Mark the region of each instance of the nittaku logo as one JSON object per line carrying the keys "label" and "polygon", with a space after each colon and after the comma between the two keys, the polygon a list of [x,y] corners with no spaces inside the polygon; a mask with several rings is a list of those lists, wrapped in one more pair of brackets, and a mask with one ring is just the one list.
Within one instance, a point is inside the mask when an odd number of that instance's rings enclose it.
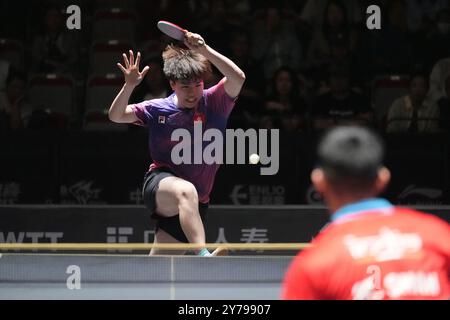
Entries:
{"label": "nittaku logo", "polygon": [[[195,121],[194,126],[193,138],[187,129],[179,128],[173,131],[171,137],[171,141],[178,142],[173,148],[171,152],[171,160],[175,165],[186,164],[242,164],[248,163],[249,155],[258,154],[260,163],[265,167],[260,168],[260,175],[275,175],[279,169],[279,130],[258,129],[258,134],[255,129],[249,129],[245,131],[241,129],[226,129],[225,138],[220,130],[212,128],[203,131],[203,121]],[[249,153],[246,152],[246,141],[248,141],[248,145]],[[224,140],[226,147],[226,153],[224,153]],[[203,148],[204,142],[210,143]],[[235,149],[236,151],[237,160],[235,163]],[[269,132],[270,134],[270,143],[269,140]]]}

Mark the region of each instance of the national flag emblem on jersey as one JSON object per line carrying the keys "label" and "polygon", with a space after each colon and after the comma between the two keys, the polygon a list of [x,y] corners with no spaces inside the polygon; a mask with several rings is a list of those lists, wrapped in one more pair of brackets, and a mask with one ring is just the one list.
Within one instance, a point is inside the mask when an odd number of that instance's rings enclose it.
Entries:
{"label": "national flag emblem on jersey", "polygon": [[204,114],[202,113],[195,113],[193,118],[194,122],[200,122],[204,123],[206,118]]}
{"label": "national flag emblem on jersey", "polygon": [[158,117],[158,123],[161,124],[165,124],[166,120],[166,117],[161,115],[159,116]]}

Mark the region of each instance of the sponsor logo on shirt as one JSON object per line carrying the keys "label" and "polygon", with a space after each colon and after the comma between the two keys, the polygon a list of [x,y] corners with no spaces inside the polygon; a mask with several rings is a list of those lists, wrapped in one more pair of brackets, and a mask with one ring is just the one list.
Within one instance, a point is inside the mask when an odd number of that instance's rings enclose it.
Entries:
{"label": "sponsor logo on shirt", "polygon": [[439,295],[441,291],[440,286],[439,277],[437,272],[409,271],[405,272],[392,272],[385,275],[382,282],[382,287],[378,289],[372,276],[370,276],[354,284],[351,290],[353,299],[356,300],[380,300],[386,297],[392,299],[398,299],[405,296],[409,296],[424,297],[428,296],[435,297]]}
{"label": "sponsor logo on shirt", "polygon": [[422,239],[417,233],[401,233],[400,231],[391,229],[387,227],[384,227],[380,229],[378,234],[372,236],[362,237],[358,237],[351,234],[344,237],[343,241],[353,259],[357,260],[366,259],[373,260],[377,262],[403,259],[406,255],[416,253],[420,251],[422,247]]}
{"label": "sponsor logo on shirt", "polygon": [[158,123],[161,124],[165,124],[166,122],[166,116],[164,116],[160,115],[159,117],[158,115]]}

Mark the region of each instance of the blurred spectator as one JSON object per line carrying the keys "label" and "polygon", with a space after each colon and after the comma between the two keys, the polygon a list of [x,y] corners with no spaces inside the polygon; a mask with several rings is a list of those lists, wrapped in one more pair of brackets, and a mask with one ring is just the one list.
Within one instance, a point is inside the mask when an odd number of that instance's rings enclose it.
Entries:
{"label": "blurred spectator", "polygon": [[[309,66],[315,68],[330,64],[331,62],[336,63],[343,62],[342,59],[347,59],[356,48],[357,34],[351,27],[349,23],[345,7],[341,1],[331,0],[328,3],[325,9],[323,23],[320,27],[316,27],[308,51],[307,57]],[[336,59],[342,60],[337,62]]]}
{"label": "blurred spectator", "polygon": [[363,95],[351,89],[351,78],[349,68],[344,65],[336,65],[329,68],[329,92],[319,95],[314,103],[310,113],[313,117],[313,127],[317,130],[325,129],[337,124],[360,123],[367,124],[371,122],[373,118],[373,112],[370,107],[369,99]]}
{"label": "blurred spectator", "polygon": [[163,69],[159,61],[155,60],[153,60],[146,62],[142,63],[143,66],[149,66],[150,70],[139,87],[137,87],[130,99],[132,103],[161,98],[165,98],[171,94],[171,90],[169,84],[164,76]]}
{"label": "blurred spectator", "polygon": [[417,31],[421,29],[425,30],[425,31],[430,29],[435,19],[438,12],[449,7],[448,0],[407,0],[408,10],[408,23],[410,31]]}
{"label": "blurred spectator", "polygon": [[10,67],[10,63],[8,61],[0,59],[0,94],[3,93],[4,93],[6,86],[6,82],[9,72]]}
{"label": "blurred spectator", "polygon": [[271,118],[274,122],[271,126],[275,126],[275,124],[280,124],[282,129],[288,131],[298,131],[304,128],[304,118],[306,110],[306,104],[300,97],[298,89],[298,81],[296,73],[290,68],[286,67],[282,67],[276,71],[274,76],[270,95],[266,99],[264,106],[265,106],[265,115],[262,120],[263,125],[267,126],[269,121],[267,117]]}
{"label": "blurred spectator", "polygon": [[432,105],[436,103],[443,95],[445,91],[445,80],[450,73],[450,58],[447,58],[440,60],[433,66],[429,82],[430,86],[429,90],[428,95],[424,104],[428,105]]}
{"label": "blurred spectator", "polygon": [[209,11],[208,17],[199,25],[199,31],[202,35],[208,44],[215,48],[217,51],[227,53],[228,43],[230,33],[237,27],[231,23],[230,23],[228,15],[228,8],[226,5],[225,0],[210,0]]}
{"label": "blurred spectator", "polygon": [[138,36],[140,40],[148,40],[159,36],[160,31],[155,27],[158,20],[163,20],[169,21],[195,32],[196,26],[198,20],[205,17],[207,7],[203,1],[194,0],[188,1],[164,0],[136,0],[136,10],[138,17],[137,26],[138,24]]}
{"label": "blurred spectator", "polygon": [[445,94],[438,102],[439,111],[440,117],[440,128],[445,131],[450,132],[450,75],[448,75],[445,81],[445,90],[444,94]]}
{"label": "blurred spectator", "polygon": [[358,56],[354,53],[352,48],[351,39],[347,38],[341,38],[337,37],[339,38],[330,39],[330,52],[331,58],[328,63],[321,67],[322,70],[318,70],[317,75],[320,76],[326,75],[331,66],[336,65],[346,65],[348,69],[350,76],[352,80],[352,86],[356,85],[360,87],[360,82],[363,77],[367,77],[366,72],[361,72],[361,70],[366,70],[366,65],[360,65],[360,60]]}
{"label": "blurred spectator", "polygon": [[264,75],[262,70],[251,57],[250,52],[250,39],[248,34],[242,29],[232,33],[229,44],[229,48],[230,52],[229,57],[233,61],[246,73],[246,80],[240,94],[235,107],[230,116],[229,127],[242,128],[255,126],[258,122],[258,115],[262,113],[262,109],[265,87]]}
{"label": "blurred spectator", "polygon": [[427,62],[426,66],[430,67],[439,60],[450,57],[450,9],[440,11],[437,15],[436,22],[434,23],[434,27],[430,34],[428,35],[425,47],[426,47],[426,56]]}
{"label": "blurred spectator", "polygon": [[[162,20],[161,15],[160,5],[161,1],[153,0],[136,0],[136,12],[137,16],[136,27],[136,36],[138,43],[144,43],[148,41],[157,40],[161,34],[158,28],[153,27],[157,25],[158,20]],[[175,22],[177,23],[181,25],[181,22]],[[165,19],[169,21],[171,20]]]}
{"label": "blurred spectator", "polygon": [[386,132],[391,133],[428,133],[437,132],[439,129],[439,110],[436,104],[428,106],[424,104],[425,99],[428,89],[428,76],[419,73],[412,75],[410,82],[409,94],[394,101],[388,113]]}
{"label": "blurred spectator", "polygon": [[0,131],[17,130],[26,127],[29,119],[32,113],[32,107],[26,100],[26,77],[22,72],[11,70],[6,81],[6,88],[5,95],[0,97]]}
{"label": "blurred spectator", "polygon": [[144,55],[150,59],[159,59],[162,55],[162,53],[167,46],[168,45],[174,42],[174,40],[168,36],[161,32],[154,38],[152,39],[147,39],[147,40],[140,43],[139,46],[141,54]]}
{"label": "blurred spectator", "polygon": [[227,8],[229,21],[234,25],[238,25],[242,27],[243,25],[248,23],[253,18],[252,16],[253,10],[252,12],[251,0],[242,0],[238,1],[232,0],[225,0],[225,4]]}
{"label": "blurred spectator", "polygon": [[412,40],[412,35],[408,28],[407,19],[407,9],[405,1],[401,0],[388,0],[386,11],[382,14],[387,17],[387,21],[383,20],[383,28],[377,32],[365,32],[365,46],[366,44],[364,55],[369,59],[366,63],[368,70],[372,75],[376,74],[397,73],[408,73],[414,63],[419,62],[414,60]]}
{"label": "blurred spectator", "polygon": [[6,0],[4,1],[0,1],[0,38],[6,38],[15,39],[23,41],[26,41],[29,35],[30,29],[28,23],[33,17],[35,7],[35,3],[37,3],[40,1],[35,1],[25,4],[20,1],[10,1]]}
{"label": "blurred spectator", "polygon": [[59,7],[55,5],[50,5],[47,9],[44,16],[43,21],[44,26],[42,32],[34,37],[33,42],[33,49],[32,53],[33,65],[33,71],[37,73],[54,73],[59,74],[80,72],[79,68],[76,64],[78,57],[78,45],[75,33],[70,31],[65,28],[65,22],[64,17]]}
{"label": "blurred spectator", "polygon": [[[323,24],[326,8],[328,6],[329,0],[308,0],[305,5],[301,14],[301,19],[311,25],[319,27]],[[341,1],[346,9],[346,15],[351,25],[352,24],[357,24],[361,22],[362,18],[362,11],[359,2],[356,0],[347,0]]]}
{"label": "blurred spectator", "polygon": [[295,70],[298,68],[302,57],[302,52],[300,44],[295,33],[294,24],[283,17],[279,6],[272,3],[266,7],[265,14],[265,21],[261,21],[257,22],[252,33],[254,34],[252,50],[254,58],[261,62],[264,69],[265,78],[269,80],[277,69],[283,66],[289,66]]}

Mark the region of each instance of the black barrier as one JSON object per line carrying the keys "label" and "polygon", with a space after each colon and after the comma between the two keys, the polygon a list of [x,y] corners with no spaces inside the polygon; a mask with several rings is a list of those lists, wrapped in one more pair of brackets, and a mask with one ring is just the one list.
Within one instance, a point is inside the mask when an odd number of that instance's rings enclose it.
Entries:
{"label": "black barrier", "polygon": [[58,182],[58,167],[60,163],[58,151],[59,141],[54,135],[47,133],[34,134],[27,132],[23,132],[10,136],[0,135],[0,204],[33,203],[44,203],[53,202],[57,197],[59,187]]}
{"label": "black barrier", "polygon": [[[0,206],[0,242],[15,243],[62,243],[79,242],[108,243],[152,243],[154,234],[154,222],[150,219],[148,210],[140,206]],[[292,208],[285,206],[267,206],[263,207],[247,206],[212,206],[208,212],[206,224],[206,230],[207,242],[228,243],[310,242],[313,237],[327,222],[328,218],[324,209],[301,207]]]}
{"label": "black barrier", "polygon": [[[150,163],[145,130],[137,130],[129,132],[100,132],[55,134],[35,132],[24,132],[0,138],[0,204],[142,204],[141,190],[143,176]],[[211,196],[211,204],[258,205],[306,204],[322,204],[321,199],[311,185],[309,176],[314,164],[316,136],[280,133],[279,171],[274,175],[261,175],[260,171],[263,165],[239,164],[223,164],[219,170]],[[387,144],[387,166],[392,170],[392,182],[383,196],[395,203],[412,205],[417,204],[441,205],[450,203],[450,180],[448,166],[450,156],[448,147],[450,142],[449,135],[409,136],[403,135],[390,135],[385,137]]]}
{"label": "black barrier", "polygon": [[[298,196],[298,191],[303,189],[302,180],[300,177],[306,168],[299,166],[297,147],[299,143],[297,140],[298,136],[289,136],[285,134],[279,144],[279,160],[271,160],[278,162],[278,166],[272,163],[267,165],[258,164],[226,164],[221,166],[217,174],[213,191],[211,195],[211,203],[218,204],[249,205],[276,205],[304,203]],[[262,170],[271,166],[278,169],[275,175],[261,175]],[[245,160],[248,163],[248,155]]]}
{"label": "black barrier", "polygon": [[448,136],[435,135],[431,136],[425,136],[415,135],[407,137],[403,135],[391,135],[386,138],[387,146],[386,165],[391,171],[392,175],[391,182],[386,192],[385,196],[391,200],[398,204],[418,204],[439,205],[448,203],[449,199],[449,183],[448,162],[449,158],[448,141]]}
{"label": "black barrier", "polygon": [[138,204],[142,202],[141,191],[142,181],[150,162],[146,144],[146,138],[141,132],[127,133],[128,134],[114,132],[80,135],[70,135],[64,138],[59,155],[60,169],[60,194],[59,204]]}
{"label": "black barrier", "polygon": [[[147,210],[140,206],[0,206],[0,243],[69,243],[73,242],[90,243],[153,243],[154,225]],[[207,242],[216,243],[266,243],[289,242],[299,243],[308,242],[328,223],[328,216],[324,207],[300,206],[211,206],[207,217],[206,228]],[[417,209],[434,214],[450,222],[450,207],[421,207]],[[243,252],[239,254],[262,254],[263,252],[253,251]],[[281,254],[277,250],[263,254]],[[128,251],[109,251],[115,253],[123,253]]]}

